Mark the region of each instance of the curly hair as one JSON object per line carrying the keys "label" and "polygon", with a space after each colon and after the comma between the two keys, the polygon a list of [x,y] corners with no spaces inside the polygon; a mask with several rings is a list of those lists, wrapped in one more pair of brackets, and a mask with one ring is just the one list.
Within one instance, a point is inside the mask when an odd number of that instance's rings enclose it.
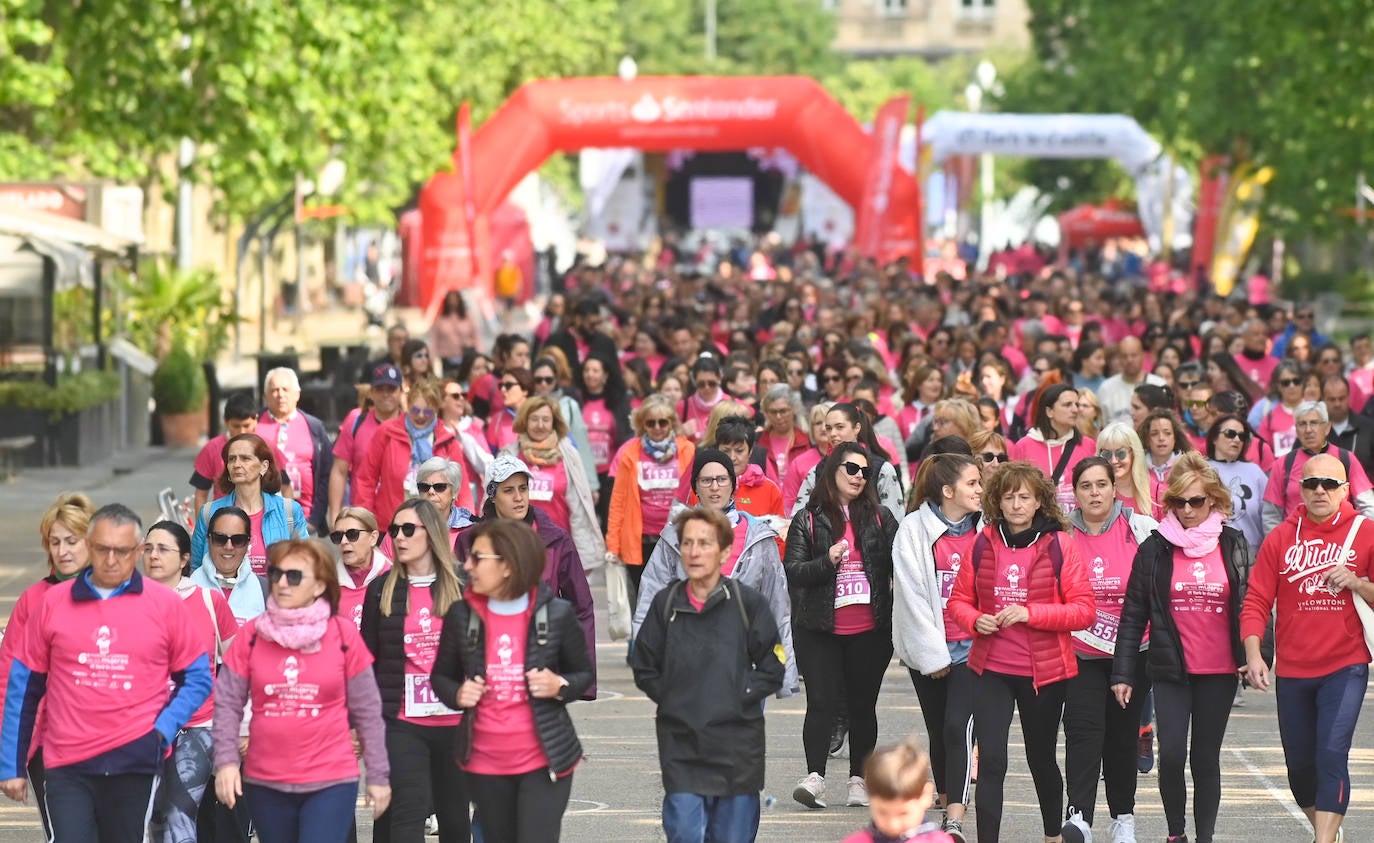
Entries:
{"label": "curly hair", "polygon": [[985,481],[983,499],[985,522],[996,527],[1002,525],[1006,520],[1002,510],[1002,502],[1004,497],[1023,488],[1031,492],[1038,501],[1040,514],[1067,528],[1067,520],[1057,500],[1055,486],[1040,468],[1027,461],[1010,461],[995,469]]}

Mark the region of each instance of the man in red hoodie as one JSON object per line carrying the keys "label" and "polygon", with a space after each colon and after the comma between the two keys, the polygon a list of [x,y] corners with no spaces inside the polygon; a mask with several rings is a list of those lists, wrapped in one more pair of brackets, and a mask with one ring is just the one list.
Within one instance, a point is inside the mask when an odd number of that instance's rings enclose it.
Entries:
{"label": "man in red hoodie", "polygon": [[1271,609],[1277,603],[1275,626],[1276,659],[1283,675],[1276,680],[1279,725],[1292,794],[1313,825],[1316,843],[1335,843],[1350,799],[1349,751],[1368,680],[1371,653],[1365,642],[1354,600],[1374,601],[1374,585],[1368,581],[1374,557],[1374,527],[1349,504],[1349,484],[1344,464],[1334,456],[1319,453],[1302,465],[1301,486],[1302,505],[1264,540],[1252,570],[1239,624],[1247,656],[1246,680],[1254,687],[1267,691],[1271,673],[1259,647]]}

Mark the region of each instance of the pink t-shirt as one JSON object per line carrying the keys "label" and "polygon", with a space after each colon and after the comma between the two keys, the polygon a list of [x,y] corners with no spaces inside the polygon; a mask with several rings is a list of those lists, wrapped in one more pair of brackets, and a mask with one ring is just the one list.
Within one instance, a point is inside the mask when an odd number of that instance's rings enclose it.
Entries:
{"label": "pink t-shirt", "polygon": [[665,526],[674,495],[681,480],[678,461],[675,457],[660,463],[642,453],[637,466],[637,481],[640,491],[643,531],[644,535],[659,535]]}
{"label": "pink t-shirt", "polygon": [[204,632],[193,627],[185,604],[174,591],[144,577],[142,595],[119,595],[106,599],[77,601],[71,596],[75,579],[56,584],[48,591],[24,635],[22,661],[34,672],[49,674],[43,703],[48,723],[41,738],[46,764],[50,769],[87,760],[146,736],[168,701],[167,683],[172,673],[186,669],[206,654]]}
{"label": "pink t-shirt", "polygon": [[[1096,615],[1093,623],[1088,629],[1072,632],[1075,654],[1086,657],[1114,656],[1126,588],[1137,548],[1128,518],[1123,516],[1117,518],[1107,531],[1100,535],[1089,535],[1080,531],[1073,535],[1087,570],[1096,603]],[[1143,640],[1148,641],[1148,632]]]}
{"label": "pink t-shirt", "polygon": [[561,462],[548,466],[542,466],[526,461],[530,469],[529,490],[529,499],[531,504],[549,515],[556,525],[565,531],[570,531],[570,510],[568,500],[568,480],[566,464]]}
{"label": "pink t-shirt", "polygon": [[247,558],[251,564],[253,573],[262,576],[266,576],[268,565],[267,552],[262,530],[262,524],[265,509],[249,516],[251,538],[247,554]]}
{"label": "pink t-shirt", "polygon": [[513,429],[514,413],[506,410],[494,411],[486,429],[486,437],[489,444],[497,454],[508,446],[518,442],[518,435]]}
{"label": "pink t-shirt", "polygon": [[741,516],[739,523],[733,527],[733,539],[731,553],[721,567],[721,575],[727,577],[732,576],[739,559],[743,552],[747,536],[749,521]]}
{"label": "pink t-shirt", "polygon": [[[224,469],[223,449],[228,437],[222,433],[208,441],[196,458],[193,469],[195,473],[211,481],[213,485],[211,499],[227,495],[233,488],[220,486],[218,480]],[[285,457],[269,440],[268,444],[278,467],[285,465]]]}
{"label": "pink t-shirt", "polygon": [[1263,355],[1259,360],[1253,360],[1243,353],[1235,355],[1235,360],[1242,372],[1264,390],[1268,390],[1273,371],[1279,365],[1279,360],[1267,354]]}
{"label": "pink t-shirt", "polygon": [[[994,616],[1007,606],[1027,604],[1029,572],[1038,552],[1035,545],[1027,548],[1015,549],[1002,546],[999,541],[995,546],[994,558],[997,564],[995,579],[993,605],[983,611]],[[1000,673],[1019,676],[1030,676],[1031,655],[1027,624],[1017,623],[992,634],[985,669]]]}
{"label": "pink t-shirt", "polygon": [[[367,454],[374,435],[380,426],[375,414],[370,408],[361,422],[356,422],[363,410],[355,408],[346,415],[341,425],[333,451],[334,458],[348,461],[351,471]],[[357,429],[355,434],[354,429],[356,424]]]}
{"label": "pink t-shirt", "polygon": [[[337,615],[342,618],[352,620],[355,626],[360,629],[362,620],[362,608],[366,595],[367,578],[371,570],[371,559],[368,565],[355,568],[345,568],[353,587],[343,584],[340,590],[339,608]],[[388,561],[378,570],[377,577],[385,576],[391,566]]]}
{"label": "pink t-shirt", "polygon": [[948,611],[947,605],[955,579],[962,565],[970,559],[972,547],[980,531],[972,530],[965,535],[957,537],[946,534],[937,539],[933,547],[933,553],[937,580],[940,590],[941,604],[944,609],[944,621],[945,635],[947,642],[971,640],[973,636],[957,624]]}
{"label": "pink t-shirt", "polygon": [[[239,625],[223,594],[217,590],[198,587],[182,596],[190,615],[190,622],[195,630],[205,637],[205,650],[208,655],[213,669],[218,657],[217,641],[228,641],[238,633]],[[214,697],[213,689],[206,701],[192,716],[186,725],[190,727],[209,726],[213,719]],[[203,594],[209,594],[214,615],[208,610]],[[169,683],[169,687],[174,690],[174,683]]]}
{"label": "pink t-shirt", "polygon": [[270,445],[274,445],[284,458],[282,473],[288,478],[296,499],[301,505],[307,519],[311,516],[314,490],[313,475],[313,462],[314,446],[307,423],[302,415],[297,412],[283,425],[274,420],[270,413],[266,413],[259,422],[256,432]]}
{"label": "pink t-shirt", "polygon": [[357,778],[360,771],[349,740],[346,682],[373,664],[373,659],[356,628],[345,620],[330,618],[318,652],[308,653],[283,647],[256,632],[257,617],[236,636],[224,658],[225,667],[249,679],[252,710],[249,747],[244,763],[245,778],[270,783],[301,783],[313,781],[344,781]]}
{"label": "pink t-shirt", "polygon": [[848,554],[837,568],[836,591],[834,606],[834,634],[839,635],[853,635],[872,630],[876,627],[871,604],[871,585],[863,566],[860,544],[855,537],[851,522],[847,521],[842,539],[848,543]]}
{"label": "pink t-shirt", "polygon": [[1259,437],[1271,443],[1274,455],[1279,458],[1285,455],[1293,448],[1297,446],[1296,419],[1281,403],[1275,405],[1263,418],[1257,431]]}
{"label": "pink t-shirt", "polygon": [[[1282,509],[1285,517],[1293,513],[1302,502],[1300,486],[1303,466],[1313,456],[1300,446],[1296,451],[1291,469],[1284,483],[1286,457],[1273,460],[1269,472],[1264,501]],[[1348,472],[1350,500],[1354,499],[1371,488],[1371,482],[1358,460],[1351,458]],[[1340,448],[1334,445],[1328,445],[1324,453],[1336,456]]]}
{"label": "pink t-shirt", "polygon": [[582,411],[596,473],[607,474],[615,445],[616,429],[616,419],[608,410],[603,399],[590,399],[583,404]]}
{"label": "pink t-shirt", "polygon": [[476,709],[473,724],[473,742],[470,758],[464,769],[468,772],[489,775],[517,775],[544,768],[548,763],[536,731],[526,677],[525,656],[531,608],[522,613],[506,616],[488,612],[485,616],[486,669],[485,674],[487,689]]}
{"label": "pink t-shirt", "polygon": [[462,715],[442,703],[434,693],[430,681],[442,629],[443,618],[434,612],[431,587],[411,584],[408,596],[408,611],[405,618],[403,642],[405,658],[402,702],[398,718],[418,725],[440,727],[458,725]]}
{"label": "pink t-shirt", "polygon": [[788,466],[781,488],[783,497],[785,514],[790,514],[795,506],[799,496],[800,488],[809,474],[822,460],[824,456],[819,450],[813,447],[802,454],[794,458]]}
{"label": "pink t-shirt", "polygon": [[1170,609],[1178,631],[1185,664],[1189,674],[1230,674],[1236,671],[1231,643],[1230,586],[1219,545],[1213,552],[1202,558],[1191,558],[1176,549],[1174,556]]}

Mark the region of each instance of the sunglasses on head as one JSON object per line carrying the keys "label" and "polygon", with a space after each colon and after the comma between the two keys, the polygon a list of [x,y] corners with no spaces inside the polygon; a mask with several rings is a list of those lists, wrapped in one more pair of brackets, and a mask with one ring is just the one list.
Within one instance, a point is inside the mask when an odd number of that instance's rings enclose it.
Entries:
{"label": "sunglasses on head", "polygon": [[251,540],[251,535],[247,533],[229,534],[213,531],[208,534],[212,545],[230,545],[234,548],[242,548],[247,546]]}
{"label": "sunglasses on head", "polygon": [[1219,430],[1219,435],[1229,439],[1239,439],[1245,436],[1245,430],[1230,428]]}
{"label": "sunglasses on head", "polygon": [[846,461],[841,463],[841,466],[849,476],[861,475],[866,479],[870,478],[871,468],[867,466],[862,466],[854,462]]}
{"label": "sunglasses on head", "polygon": [[1291,387],[1300,385],[1302,381],[1300,378],[1285,378],[1279,380],[1279,387]]}
{"label": "sunglasses on head", "polygon": [[1182,498],[1170,496],[1165,499],[1166,505],[1173,509],[1182,509],[1186,507],[1190,507],[1194,509],[1200,509],[1209,499],[1205,496],[1199,496],[1188,498]]}
{"label": "sunglasses on head", "polygon": [[417,530],[421,525],[413,522],[400,524],[396,523],[391,524],[388,528],[389,535],[394,539],[399,535],[403,534],[408,538],[414,536]]}
{"label": "sunglasses on head", "polygon": [[1116,461],[1123,462],[1130,457],[1131,453],[1128,448],[1119,448],[1115,449],[1100,449],[1098,456],[1109,461]]}
{"label": "sunglasses on head", "polygon": [[1331,492],[1346,484],[1348,482],[1329,477],[1315,476],[1301,479],[1301,485],[1304,490],[1311,491],[1315,491],[1319,488],[1325,491]]}
{"label": "sunglasses on head", "polygon": [[449,489],[451,484],[447,482],[429,483],[420,482],[416,484],[417,490],[422,494],[432,491],[438,493],[444,493]]}
{"label": "sunglasses on head", "polygon": [[303,571],[298,569],[288,570],[274,566],[269,568],[268,573],[268,578],[270,582],[274,584],[284,578],[289,586],[298,586],[302,583],[304,575]]}
{"label": "sunglasses on head", "polygon": [[980,457],[984,464],[999,463],[1003,463],[1008,461],[1009,457],[1006,453],[986,452],[981,452]]}

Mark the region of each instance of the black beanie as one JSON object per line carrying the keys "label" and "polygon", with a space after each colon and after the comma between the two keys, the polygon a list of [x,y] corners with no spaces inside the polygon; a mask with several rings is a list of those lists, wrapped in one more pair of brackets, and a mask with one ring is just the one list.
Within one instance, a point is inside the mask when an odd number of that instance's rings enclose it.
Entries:
{"label": "black beanie", "polygon": [[719,463],[725,467],[729,475],[732,492],[737,488],[738,481],[733,466],[732,460],[720,450],[712,448],[704,448],[696,450],[691,477],[691,485],[694,492],[699,475],[706,465],[713,463]]}

